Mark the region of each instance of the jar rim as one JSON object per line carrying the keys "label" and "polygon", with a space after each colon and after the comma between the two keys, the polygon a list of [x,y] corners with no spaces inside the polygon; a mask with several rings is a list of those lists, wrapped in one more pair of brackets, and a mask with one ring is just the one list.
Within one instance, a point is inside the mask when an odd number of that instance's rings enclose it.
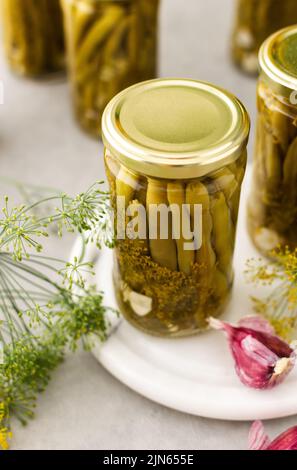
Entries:
{"label": "jar rim", "polygon": [[247,111],[239,100],[232,94],[221,88],[206,82],[187,79],[163,78],[139,83],[121,92],[112,99],[105,109],[102,119],[102,136],[105,147],[123,164],[133,171],[158,178],[177,179],[201,177],[235,161],[243,152],[247,144],[250,128],[250,121]]}
{"label": "jar rim", "polygon": [[[282,60],[279,53],[281,49],[287,46],[287,51],[292,39],[297,42],[297,25],[292,26],[280,30],[268,37],[261,47],[259,53],[259,60],[261,75],[271,88],[287,97],[288,97],[292,91],[297,91],[297,66],[296,69],[296,73],[293,72],[291,66],[295,66],[295,64],[286,63],[284,59]],[[297,52],[295,58],[297,61]]]}

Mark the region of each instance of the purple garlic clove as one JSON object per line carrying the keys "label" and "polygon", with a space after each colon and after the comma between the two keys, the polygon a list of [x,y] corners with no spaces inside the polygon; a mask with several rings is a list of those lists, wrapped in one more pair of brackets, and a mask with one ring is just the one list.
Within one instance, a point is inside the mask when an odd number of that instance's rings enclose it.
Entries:
{"label": "purple garlic clove", "polygon": [[249,450],[297,450],[297,426],[291,428],[284,432],[271,442],[268,436],[265,432],[263,424],[261,421],[255,421],[252,425],[249,434]]}
{"label": "purple garlic clove", "polygon": [[[295,363],[296,357],[294,350],[285,342],[274,334],[274,331],[265,324],[266,321],[255,317],[243,319],[238,327],[232,325],[214,318],[210,318],[209,323],[212,328],[225,331],[229,340],[229,344],[235,363],[236,371],[242,383],[249,387],[257,389],[268,389],[273,387],[282,382],[292,369]],[[254,328],[250,327],[254,324]]]}

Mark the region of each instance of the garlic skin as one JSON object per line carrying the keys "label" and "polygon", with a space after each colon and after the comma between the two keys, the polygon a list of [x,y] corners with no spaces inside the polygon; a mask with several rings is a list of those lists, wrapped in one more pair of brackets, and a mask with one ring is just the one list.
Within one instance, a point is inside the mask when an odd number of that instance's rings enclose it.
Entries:
{"label": "garlic skin", "polygon": [[219,330],[223,330],[227,335],[231,352],[235,361],[235,368],[238,376],[243,384],[249,387],[260,390],[269,389],[281,383],[286,377],[295,365],[296,355],[293,349],[285,342],[275,335],[274,331],[269,323],[264,319],[258,316],[243,318],[237,327],[214,318],[210,318],[209,325],[213,328]]}
{"label": "garlic skin", "polygon": [[249,434],[248,442],[248,446],[249,450],[297,450],[297,425],[291,428],[281,434],[275,439],[272,442],[266,433],[262,421],[255,421],[252,425]]}
{"label": "garlic skin", "polygon": [[263,423],[260,421],[255,421],[252,425],[249,432],[248,441],[248,449],[251,450],[265,450],[267,449],[271,442],[269,437],[268,436],[265,432]]}

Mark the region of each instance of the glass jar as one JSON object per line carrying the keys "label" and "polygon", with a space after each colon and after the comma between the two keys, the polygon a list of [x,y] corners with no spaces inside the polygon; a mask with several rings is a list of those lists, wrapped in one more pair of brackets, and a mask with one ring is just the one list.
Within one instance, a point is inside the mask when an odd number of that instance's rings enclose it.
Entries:
{"label": "glass jar", "polygon": [[2,14],[4,38],[4,46],[7,59],[13,71],[19,74],[27,76],[35,77],[62,70],[64,66],[64,41],[62,11],[60,5],[60,0],[2,0]]}
{"label": "glass jar", "polygon": [[233,281],[233,271],[232,262],[241,186],[246,166],[246,147],[249,131],[249,118],[244,108],[234,96],[210,84],[190,80],[160,79],[140,83],[122,92],[111,101],[104,112],[102,123],[102,133],[105,146],[105,162],[115,215],[116,242],[114,268],[114,285],[120,309],[128,321],[146,333],[163,336],[180,336],[193,334],[207,327],[207,317],[221,314],[229,298]]}
{"label": "glass jar", "polygon": [[150,79],[156,77],[157,51],[157,24],[159,0],[63,0],[65,20],[66,41],[68,45],[68,58],[74,105],[75,115],[82,128],[96,137],[101,133],[100,126],[103,110],[112,97],[125,88],[139,81]]}
{"label": "glass jar", "polygon": [[237,0],[237,13],[232,42],[232,53],[234,61],[243,71],[255,75],[258,71],[258,53],[261,45],[266,38],[278,30],[287,26],[297,23],[297,4],[296,0]]}
{"label": "glass jar", "polygon": [[257,139],[254,160],[253,183],[248,206],[248,224],[251,237],[257,248],[265,255],[270,255],[272,250],[279,246],[297,247],[297,27],[295,26],[276,33],[263,44],[259,55],[261,70],[258,87],[258,110]]}

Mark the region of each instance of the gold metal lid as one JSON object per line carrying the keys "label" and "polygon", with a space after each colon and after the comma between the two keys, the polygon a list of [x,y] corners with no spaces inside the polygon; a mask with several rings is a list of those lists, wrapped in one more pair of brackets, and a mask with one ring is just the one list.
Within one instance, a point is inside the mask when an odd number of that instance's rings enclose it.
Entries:
{"label": "gold metal lid", "polygon": [[273,90],[282,94],[286,97],[289,97],[292,91],[297,91],[297,26],[296,25],[281,30],[275,33],[264,42],[259,53],[259,59],[262,75],[264,79]]}
{"label": "gold metal lid", "polygon": [[102,135],[105,146],[120,162],[133,171],[154,177],[178,179],[200,177],[236,160],[246,147],[250,126],[249,117],[244,107],[232,94],[208,83],[184,79],[158,79],[140,83],[129,88],[114,97],[105,109],[102,120]]}

